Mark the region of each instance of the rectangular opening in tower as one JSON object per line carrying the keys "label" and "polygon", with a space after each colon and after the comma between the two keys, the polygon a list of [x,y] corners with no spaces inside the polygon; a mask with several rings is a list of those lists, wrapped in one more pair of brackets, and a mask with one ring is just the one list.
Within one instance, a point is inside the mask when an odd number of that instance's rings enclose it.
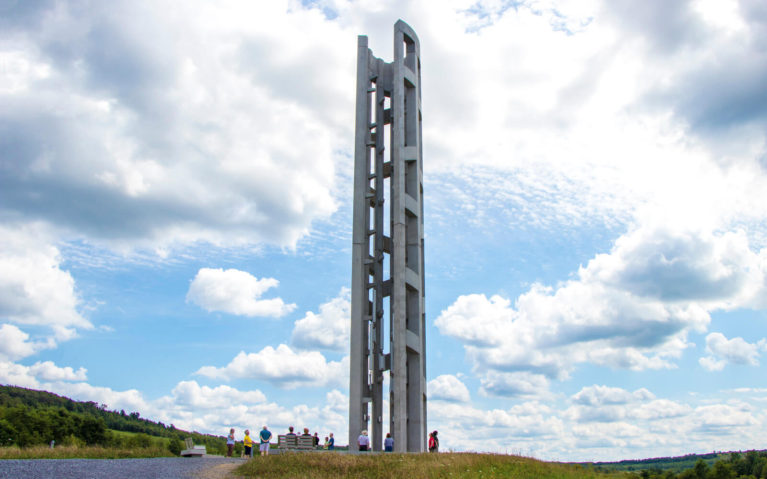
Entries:
{"label": "rectangular opening in tower", "polygon": [[421,356],[417,352],[407,349],[407,381],[408,385],[406,403],[407,415],[408,419],[407,424],[407,438],[409,450],[420,450],[418,444],[422,444],[424,440],[422,436],[423,427],[421,422],[423,415],[421,409],[423,407],[422,398],[422,373]]}
{"label": "rectangular opening in tower", "polygon": [[403,34],[403,50],[405,53],[404,63],[411,71],[416,72],[416,48],[415,41],[405,34]]}
{"label": "rectangular opening in tower", "polygon": [[419,247],[420,245],[418,217],[413,214],[409,210],[405,210],[406,224],[406,267],[417,273],[420,269]]}
{"label": "rectangular opening in tower", "polygon": [[418,290],[409,285],[406,285],[406,328],[418,336],[420,336],[420,322],[421,318],[420,309],[420,298]]}
{"label": "rectangular opening in tower", "polygon": [[418,140],[417,133],[418,113],[417,92],[415,87],[407,78],[403,79],[404,91],[404,106],[403,110],[404,118],[404,146],[415,146]]}

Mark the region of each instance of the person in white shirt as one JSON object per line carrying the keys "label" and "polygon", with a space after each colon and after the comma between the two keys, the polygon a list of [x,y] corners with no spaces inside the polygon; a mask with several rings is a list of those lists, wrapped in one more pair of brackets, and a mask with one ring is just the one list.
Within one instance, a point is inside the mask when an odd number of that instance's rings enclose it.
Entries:
{"label": "person in white shirt", "polygon": [[367,434],[367,430],[363,430],[361,434],[358,438],[358,441],[359,451],[367,451],[369,446],[369,438]]}

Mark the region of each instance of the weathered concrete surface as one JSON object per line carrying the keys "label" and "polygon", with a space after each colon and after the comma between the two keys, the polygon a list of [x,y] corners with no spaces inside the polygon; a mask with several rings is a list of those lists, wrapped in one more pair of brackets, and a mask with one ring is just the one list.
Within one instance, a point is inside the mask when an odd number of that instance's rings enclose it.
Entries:
{"label": "weathered concrete surface", "polygon": [[[394,25],[394,60],[389,64],[371,54],[365,35],[358,38],[355,142],[354,203],[350,361],[349,441],[352,449],[357,450],[356,439],[362,429],[369,429],[372,450],[381,450],[384,429],[382,409],[384,371],[390,371],[390,425],[395,451],[425,451],[426,431],[423,226],[423,210],[420,45],[413,29],[400,20]],[[385,352],[384,332],[388,312],[389,352]],[[387,198],[390,203],[389,211],[385,210]],[[386,138],[391,139],[387,150]]]}

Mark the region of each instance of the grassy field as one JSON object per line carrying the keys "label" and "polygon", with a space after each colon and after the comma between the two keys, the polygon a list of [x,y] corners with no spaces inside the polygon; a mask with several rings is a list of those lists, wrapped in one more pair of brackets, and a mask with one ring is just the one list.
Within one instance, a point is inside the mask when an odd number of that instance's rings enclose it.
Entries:
{"label": "grassy field", "polygon": [[0,460],[7,459],[70,459],[74,458],[91,459],[147,458],[152,457],[166,457],[171,455],[167,448],[161,447],[139,448],[112,448],[97,446],[57,446],[53,449],[47,446],[33,446],[24,448],[12,447],[0,447]]}
{"label": "grassy field", "polygon": [[414,454],[350,454],[320,452],[308,453],[281,454],[265,458],[257,457],[238,467],[235,473],[246,477],[276,479],[298,478],[307,479],[337,479],[341,478],[368,479],[409,478],[415,479],[450,478],[504,478],[527,479],[555,478],[559,479],[626,478],[625,473],[601,473],[582,466],[543,462],[534,459],[502,455],[466,453]]}

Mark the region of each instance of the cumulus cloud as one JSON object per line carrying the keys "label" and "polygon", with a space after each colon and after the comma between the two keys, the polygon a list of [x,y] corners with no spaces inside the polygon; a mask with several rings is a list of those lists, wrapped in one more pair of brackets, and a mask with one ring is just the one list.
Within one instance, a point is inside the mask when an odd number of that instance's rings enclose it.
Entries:
{"label": "cumulus cloud", "polygon": [[[726,402],[708,399],[697,405],[694,399],[678,400],[659,398],[645,387],[633,391],[606,385],[586,386],[562,402],[527,401],[506,409],[481,409],[469,404],[438,401],[430,405],[430,425],[439,430],[445,447],[466,450],[509,452],[553,459],[565,455],[574,455],[582,460],[593,460],[596,456],[608,461],[612,454],[627,455],[634,451],[645,451],[637,455],[653,456],[655,451],[681,455],[696,447],[711,448],[711,441],[726,437],[728,441],[746,445],[760,436],[763,419],[755,407],[732,397]],[[460,431],[474,431],[468,437]]]}
{"label": "cumulus cloud", "polygon": [[43,362],[38,362],[29,367],[29,373],[31,374],[40,380],[47,381],[85,381],[87,378],[87,369],[80,367],[76,371],[71,367],[58,367],[51,361],[45,361]]}
{"label": "cumulus cloud", "polygon": [[76,336],[78,329],[92,329],[93,325],[80,312],[80,300],[72,275],[61,268],[62,259],[59,250],[49,242],[49,231],[38,225],[8,224],[0,227],[0,321],[49,329],[50,335],[30,339],[28,334],[12,324],[3,324],[0,329],[0,353],[11,359],[18,359],[33,354],[40,349],[54,347],[57,342],[69,340]]}
{"label": "cumulus cloud", "polygon": [[506,397],[525,397],[527,396],[541,398],[547,394],[549,385],[549,381],[545,375],[541,374],[534,374],[526,371],[506,373],[492,370],[487,372],[481,380],[481,393],[488,395]]}
{"label": "cumulus cloud", "polygon": [[[4,47],[0,51],[8,73],[0,87],[4,107],[0,115],[0,157],[6,159],[0,178],[0,208],[4,213],[44,221],[85,237],[115,245],[150,245],[208,241],[220,244],[264,242],[290,247],[307,232],[313,220],[325,218],[334,211],[335,152],[344,143],[353,106],[350,96],[341,92],[353,91],[353,57],[334,47],[348,36],[339,25],[301,8],[290,9],[283,3],[215,9],[203,3],[188,3],[169,14],[159,5],[128,1],[105,6],[42,2],[24,6],[27,17],[14,15],[3,26]],[[288,32],[302,35],[312,31],[312,43],[281,41]],[[334,111],[329,105],[347,105]]]}
{"label": "cumulus cloud", "polygon": [[448,374],[438,376],[427,383],[427,390],[429,399],[434,400],[440,400],[452,402],[467,403],[470,399],[470,395],[467,387],[459,378],[454,375]]}
{"label": "cumulus cloud", "polygon": [[41,345],[29,342],[30,335],[13,325],[7,324],[0,325],[0,358],[13,361],[29,356],[35,353],[39,350]]}
{"label": "cumulus cloud", "polygon": [[710,432],[717,432],[729,434],[737,434],[738,429],[758,424],[757,420],[754,416],[754,408],[744,403],[738,404],[719,404],[702,406],[697,408],[695,412],[698,416],[699,420],[697,427],[698,430]]}
{"label": "cumulus cloud", "polygon": [[291,343],[302,349],[322,349],[340,351],[348,349],[350,329],[350,289],[342,288],[337,297],[326,303],[321,304],[319,315],[309,311],[303,318],[296,321],[293,329]]}
{"label": "cumulus cloud", "polygon": [[64,381],[85,381],[87,378],[87,369],[80,367],[76,371],[71,367],[62,367],[56,366],[52,361],[37,362],[30,366],[23,365],[9,361],[0,361],[0,381],[4,384],[33,388],[40,388],[45,385],[47,381],[61,382]]}
{"label": "cumulus cloud", "polygon": [[630,392],[620,388],[597,385],[582,388],[579,392],[572,396],[572,400],[574,403],[597,407],[605,405],[626,404],[645,400],[654,399],[655,396],[649,391],[643,388],[633,392]]}
{"label": "cumulus cloud", "polygon": [[260,390],[250,391],[241,391],[226,385],[222,385],[214,387],[201,386],[195,381],[183,381],[178,383],[172,391],[172,395],[177,405],[182,405],[194,409],[215,409],[220,408],[225,404],[254,404],[266,402],[266,397]]}
{"label": "cumulus cloud", "polygon": [[203,376],[228,380],[238,378],[248,378],[268,381],[280,387],[290,389],[302,386],[316,387],[334,385],[345,385],[348,380],[348,356],[340,361],[327,361],[323,355],[316,351],[295,351],[285,344],[281,344],[276,348],[268,346],[256,353],[246,353],[242,351],[226,366],[219,368],[212,366],[204,366],[195,373]]}
{"label": "cumulus cloud", "polygon": [[[482,382],[486,393],[513,395],[518,392],[520,383],[503,374],[522,372],[554,378],[566,379],[579,362],[635,370],[675,368],[675,361],[689,345],[687,337],[691,331],[703,332],[710,322],[710,311],[750,306],[765,290],[765,252],[755,253],[750,249],[745,235],[735,232],[719,234],[666,228],[649,227],[635,229],[620,237],[609,253],[598,255],[578,271],[577,276],[552,288],[537,284],[516,299],[514,306],[507,298],[477,294],[461,296],[440,314],[435,323],[441,333],[461,340],[476,372],[484,374],[493,373]],[[712,359],[705,359],[705,365],[711,365]]]}
{"label": "cumulus cloud", "polygon": [[706,336],[706,351],[709,355],[699,359],[699,363],[706,369],[710,371],[722,371],[727,364],[735,364],[755,366],[759,364],[758,358],[767,345],[767,339],[763,339],[755,344],[748,343],[743,338],[739,337],[728,339],[722,333],[714,332]]}
{"label": "cumulus cloud", "polygon": [[281,298],[261,299],[262,294],[268,290],[279,285],[279,281],[272,278],[265,278],[259,279],[246,272],[233,269],[224,269],[201,268],[191,283],[187,295],[187,301],[194,303],[210,312],[219,311],[237,315],[268,317],[281,317],[295,309],[296,304],[285,304]]}

